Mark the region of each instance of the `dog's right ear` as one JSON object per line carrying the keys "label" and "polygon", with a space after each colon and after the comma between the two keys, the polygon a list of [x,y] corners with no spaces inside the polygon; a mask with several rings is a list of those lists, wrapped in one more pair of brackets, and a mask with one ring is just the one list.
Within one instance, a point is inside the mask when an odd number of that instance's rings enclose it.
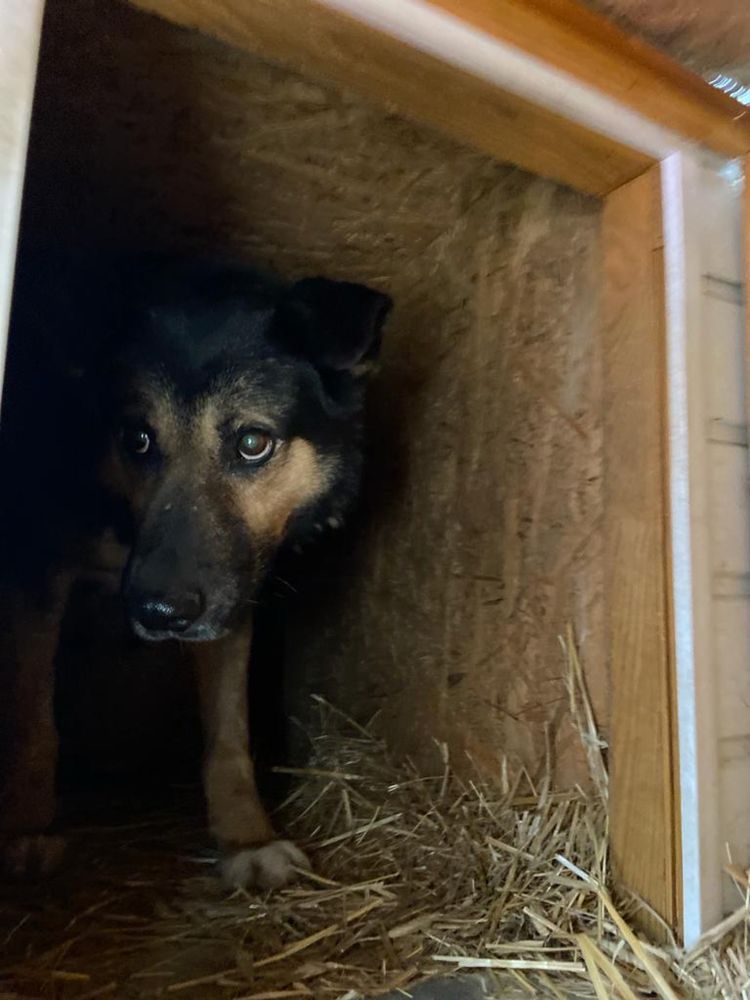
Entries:
{"label": "dog's right ear", "polygon": [[353,371],[375,359],[379,351],[384,323],[392,307],[392,300],[386,295],[361,284],[318,278],[302,279],[287,290],[277,308],[275,332],[287,349],[307,359],[318,368],[341,371]]}

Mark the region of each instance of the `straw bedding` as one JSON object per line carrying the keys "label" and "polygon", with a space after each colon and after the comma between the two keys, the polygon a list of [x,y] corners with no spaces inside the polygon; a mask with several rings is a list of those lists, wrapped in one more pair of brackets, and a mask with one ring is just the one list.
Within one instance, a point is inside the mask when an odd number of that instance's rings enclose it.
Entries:
{"label": "straw bedding", "polygon": [[496,783],[457,776],[445,754],[443,772],[423,778],[408,764],[393,764],[382,741],[323,701],[318,701],[319,732],[311,738],[310,763],[281,810],[280,822],[309,849],[316,869],[291,889],[266,897],[240,891],[228,897],[215,880],[191,793],[173,789],[172,800],[140,822],[80,827],[72,832],[72,856],[67,871],[46,887],[5,889],[0,930],[0,998],[158,997],[261,1000],[307,997],[354,1000],[392,990],[408,998],[410,987],[428,976],[480,969],[487,975],[488,996],[593,997],[750,997],[747,904],[687,955],[673,943],[657,947],[636,936],[630,925],[640,904],[615,890],[608,868],[606,771],[571,637],[566,640],[572,715],[588,755],[594,792],[552,793],[547,780],[537,785],[500,762]]}

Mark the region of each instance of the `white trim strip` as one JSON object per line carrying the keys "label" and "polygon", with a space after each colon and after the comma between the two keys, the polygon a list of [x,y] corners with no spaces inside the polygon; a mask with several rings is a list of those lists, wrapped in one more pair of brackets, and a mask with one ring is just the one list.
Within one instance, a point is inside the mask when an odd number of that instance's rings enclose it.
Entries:
{"label": "white trim strip", "polygon": [[40,41],[44,0],[0,0],[0,394],[2,387],[21,207],[31,115]]}
{"label": "white trim strip", "polygon": [[470,73],[641,153],[661,160],[675,151],[688,149],[692,144],[677,134],[655,123],[604,94],[540,60],[465,23],[459,18],[434,7],[426,0],[321,0],[323,5],[347,15],[440,60]]}
{"label": "white trim strip", "polygon": [[714,678],[712,668],[711,597],[712,581],[708,516],[706,445],[701,356],[702,311],[701,238],[701,167],[693,157],[677,153],[661,163],[666,297],[669,436],[669,478],[671,521],[672,576],[681,813],[683,914],[684,941],[687,948],[721,918],[721,860],[719,845],[718,752]]}

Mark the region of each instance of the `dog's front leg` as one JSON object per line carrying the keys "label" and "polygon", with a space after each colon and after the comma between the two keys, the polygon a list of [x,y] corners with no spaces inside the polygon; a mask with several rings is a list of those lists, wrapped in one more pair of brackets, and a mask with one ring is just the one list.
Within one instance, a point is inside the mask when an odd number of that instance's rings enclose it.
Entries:
{"label": "dog's front leg", "polygon": [[58,577],[42,603],[16,593],[4,592],[0,598],[0,699],[2,706],[0,721],[0,864],[5,874],[19,878],[46,874],[57,866],[64,851],[64,840],[46,832],[53,821],[56,809],[55,781],[58,745],[54,714],[54,664],[61,624],[70,588],[70,577]]}
{"label": "dog's front leg", "polygon": [[250,649],[251,631],[249,627],[221,639],[191,646],[195,657],[204,731],[205,751],[203,778],[211,830],[218,842],[222,855],[221,867],[224,880],[231,887],[256,886],[263,889],[279,888],[294,878],[296,868],[309,866],[302,851],[289,841],[276,839],[272,825],[258,795],[253,764],[249,751],[247,679]]}

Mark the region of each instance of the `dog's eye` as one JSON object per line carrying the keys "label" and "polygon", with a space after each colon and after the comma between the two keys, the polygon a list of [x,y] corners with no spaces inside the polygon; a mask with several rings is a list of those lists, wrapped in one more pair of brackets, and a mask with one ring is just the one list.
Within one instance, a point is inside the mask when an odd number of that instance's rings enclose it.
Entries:
{"label": "dog's eye", "polygon": [[122,446],[125,452],[132,456],[138,457],[146,455],[150,450],[152,446],[152,437],[150,432],[144,427],[125,427],[121,434],[121,440]]}
{"label": "dog's eye", "polygon": [[258,429],[251,429],[243,432],[239,437],[237,443],[237,453],[244,462],[256,465],[267,461],[273,453],[275,446],[274,438],[268,432]]}

